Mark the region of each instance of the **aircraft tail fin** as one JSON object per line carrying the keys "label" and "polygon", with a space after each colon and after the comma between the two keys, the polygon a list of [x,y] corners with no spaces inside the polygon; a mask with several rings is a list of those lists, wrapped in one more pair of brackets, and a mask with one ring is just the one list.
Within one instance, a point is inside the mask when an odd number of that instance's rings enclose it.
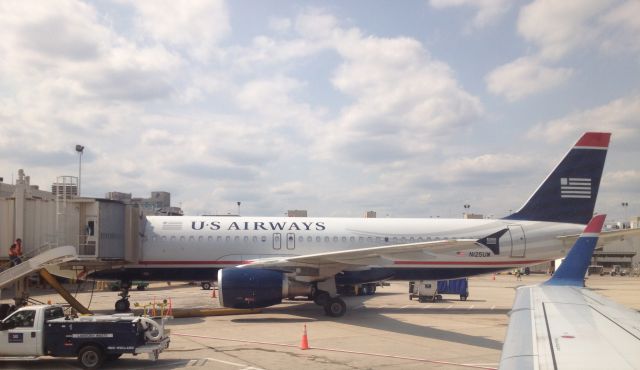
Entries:
{"label": "aircraft tail fin", "polygon": [[551,285],[583,286],[583,281],[589,265],[601,231],[606,215],[597,215],[592,218],[565,258],[563,262],[550,279],[544,284]]}
{"label": "aircraft tail fin", "polygon": [[526,220],[586,224],[592,218],[610,139],[611,133],[586,132],[576,143],[520,210],[504,218],[511,220]]}

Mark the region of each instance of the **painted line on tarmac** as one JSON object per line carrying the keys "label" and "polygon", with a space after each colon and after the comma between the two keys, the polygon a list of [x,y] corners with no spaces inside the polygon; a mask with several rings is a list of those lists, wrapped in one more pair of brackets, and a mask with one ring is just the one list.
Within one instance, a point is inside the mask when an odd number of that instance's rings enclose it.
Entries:
{"label": "painted line on tarmac", "polygon": [[216,362],[233,366],[239,367],[243,369],[244,370],[250,370],[248,369],[255,370],[263,370],[260,368],[254,367],[250,365],[231,362],[212,358],[206,358],[205,360],[213,361]]}
{"label": "painted line on tarmac", "polygon": [[[309,347],[309,350],[313,350],[333,352],[363,355],[377,357],[390,358],[406,360],[411,360],[420,362],[424,362],[436,364],[450,365],[480,369],[491,370],[497,370],[497,367],[490,367],[482,365],[457,363],[446,361],[434,360],[428,359],[394,355],[390,355],[375,353],[362,352],[358,351],[342,350],[333,348]],[[172,335],[177,336],[198,338],[245,343],[270,345],[282,347],[295,348],[300,348],[296,345],[277,343],[267,342],[226,338],[178,333],[172,333]]]}
{"label": "painted line on tarmac", "polygon": [[472,306],[468,307],[468,310],[472,310],[475,306],[476,305],[470,305]]}

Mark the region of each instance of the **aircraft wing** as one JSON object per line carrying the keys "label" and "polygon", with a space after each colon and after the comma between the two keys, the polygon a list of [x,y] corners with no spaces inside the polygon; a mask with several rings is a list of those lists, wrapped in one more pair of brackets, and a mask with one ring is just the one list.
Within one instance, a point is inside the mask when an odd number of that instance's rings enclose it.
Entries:
{"label": "aircraft wing", "polygon": [[417,243],[403,244],[337,251],[289,257],[257,259],[248,264],[238,267],[265,268],[292,267],[304,265],[311,265],[315,266],[341,264],[342,265],[384,265],[389,263],[403,255],[418,253],[424,253],[423,257],[427,256],[432,252],[440,252],[447,249],[462,249],[473,248],[479,246],[477,240],[473,239],[456,239],[454,240],[446,240]]}
{"label": "aircraft wing", "polygon": [[598,234],[604,221],[604,214],[594,217],[570,251],[566,259],[551,279],[543,284],[518,288],[501,357],[500,369],[640,369],[640,314],[617,304],[583,287],[585,274],[598,239]]}
{"label": "aircraft wing", "polygon": [[[603,245],[615,241],[620,240],[624,240],[625,237],[629,237],[640,236],[640,228],[636,228],[632,229],[625,229],[606,231],[601,232],[600,235],[598,245]],[[569,235],[558,237],[567,243],[574,243],[578,239],[579,235]]]}
{"label": "aircraft wing", "polygon": [[617,304],[585,288],[566,286],[543,286],[523,287],[518,289],[514,305],[510,315],[510,320],[499,369],[640,369],[640,314]]}

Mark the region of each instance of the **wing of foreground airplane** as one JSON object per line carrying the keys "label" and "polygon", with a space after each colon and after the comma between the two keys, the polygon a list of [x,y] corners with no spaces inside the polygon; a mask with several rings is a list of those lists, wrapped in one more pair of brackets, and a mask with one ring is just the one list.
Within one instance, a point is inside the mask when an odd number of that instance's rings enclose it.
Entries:
{"label": "wing of foreground airplane", "polygon": [[563,263],[551,279],[539,285],[518,288],[501,357],[500,369],[640,369],[640,314],[613,302],[583,287],[584,277],[598,239],[598,235],[604,222],[605,215],[598,215],[593,218],[570,251]]}

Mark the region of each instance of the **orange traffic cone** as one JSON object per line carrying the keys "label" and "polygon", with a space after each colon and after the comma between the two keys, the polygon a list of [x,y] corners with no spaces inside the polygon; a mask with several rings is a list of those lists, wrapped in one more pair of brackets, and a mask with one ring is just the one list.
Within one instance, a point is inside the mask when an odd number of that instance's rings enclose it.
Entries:
{"label": "orange traffic cone", "polygon": [[214,286],[212,289],[212,293],[211,298],[217,298],[216,289]]}
{"label": "orange traffic cone", "polygon": [[306,350],[310,348],[308,342],[307,332],[306,323],[304,326],[304,330],[301,342],[300,349],[302,350]]}

